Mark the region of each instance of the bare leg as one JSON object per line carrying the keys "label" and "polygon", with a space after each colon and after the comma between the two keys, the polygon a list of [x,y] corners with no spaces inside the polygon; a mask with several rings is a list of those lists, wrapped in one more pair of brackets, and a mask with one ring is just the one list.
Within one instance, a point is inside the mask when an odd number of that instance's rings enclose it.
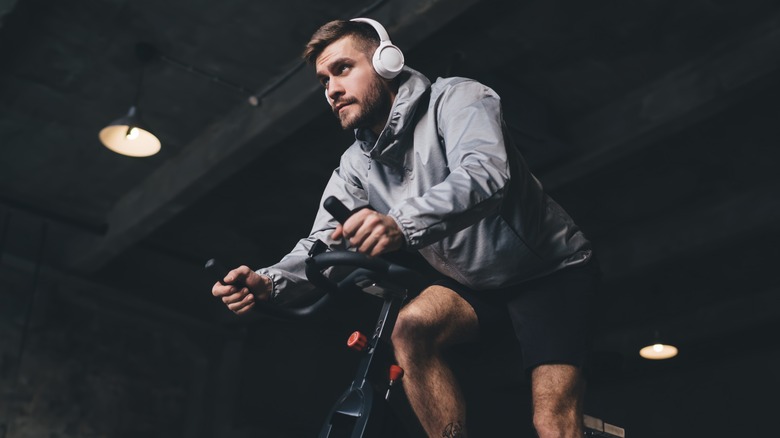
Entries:
{"label": "bare leg", "polygon": [[583,416],[582,407],[585,384],[580,369],[571,365],[559,364],[550,364],[537,366],[532,373],[532,392],[534,412],[534,425],[540,438],[556,437],[563,438],[582,438],[584,432],[582,421]]}
{"label": "bare leg", "polygon": [[465,401],[452,372],[441,356],[443,349],[448,346],[475,339],[478,332],[478,320],[473,308],[456,293],[446,287],[434,286],[425,290],[401,311],[392,336],[396,357],[401,367],[405,370],[404,387],[410,403],[425,430],[430,437],[462,438],[466,436],[465,422],[466,416]]}

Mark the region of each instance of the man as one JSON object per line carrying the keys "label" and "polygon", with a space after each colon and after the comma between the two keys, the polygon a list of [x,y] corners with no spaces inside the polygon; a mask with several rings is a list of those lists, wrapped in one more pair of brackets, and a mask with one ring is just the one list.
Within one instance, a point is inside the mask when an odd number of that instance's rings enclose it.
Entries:
{"label": "man", "polygon": [[510,141],[502,119],[499,99],[493,90],[477,82],[462,78],[439,79],[434,83],[403,64],[403,58],[379,24],[371,20],[329,22],[315,32],[305,50],[303,58],[313,64],[331,108],[344,129],[354,129],[356,140],[343,155],[322,197],[334,195],[352,209],[366,206],[341,225],[320,208],[310,236],[300,241],[293,251],[274,266],[253,271],[244,265],[230,272],[224,281],[247,287],[214,285],[212,292],[237,314],[248,312],[257,300],[270,300],[312,289],[305,278],[303,262],[313,242],[319,239],[333,246],[345,241],[357,251],[375,256],[398,250],[418,251],[442,277],[404,306],[391,336],[398,363],[405,370],[404,387],[411,404],[429,436],[462,437],[467,434],[465,400],[441,352],[449,346],[488,337],[503,330],[515,333],[523,348],[523,366],[530,375],[535,425],[540,437],[582,437],[583,367],[587,350],[586,312],[596,283],[597,272],[588,241],[562,208],[546,196]]}

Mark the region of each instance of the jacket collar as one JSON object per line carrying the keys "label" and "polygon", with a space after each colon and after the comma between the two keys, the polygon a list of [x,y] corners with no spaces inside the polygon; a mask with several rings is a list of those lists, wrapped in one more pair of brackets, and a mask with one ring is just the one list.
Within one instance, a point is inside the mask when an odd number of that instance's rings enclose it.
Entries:
{"label": "jacket collar", "polygon": [[431,83],[424,75],[410,68],[405,66],[399,76],[400,82],[399,88],[390,111],[387,123],[378,138],[370,129],[364,128],[355,129],[355,136],[365,154],[373,159],[385,161],[389,164],[403,164],[404,145],[399,142],[406,130],[416,122],[415,113],[418,105],[429,90]]}

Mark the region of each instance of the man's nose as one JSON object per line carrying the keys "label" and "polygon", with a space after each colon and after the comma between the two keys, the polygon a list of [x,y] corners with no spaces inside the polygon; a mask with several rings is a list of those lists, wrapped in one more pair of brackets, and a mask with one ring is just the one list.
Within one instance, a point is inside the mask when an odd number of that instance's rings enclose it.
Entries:
{"label": "man's nose", "polygon": [[344,90],[339,81],[332,79],[328,83],[327,94],[331,101],[335,101],[338,97],[344,94]]}

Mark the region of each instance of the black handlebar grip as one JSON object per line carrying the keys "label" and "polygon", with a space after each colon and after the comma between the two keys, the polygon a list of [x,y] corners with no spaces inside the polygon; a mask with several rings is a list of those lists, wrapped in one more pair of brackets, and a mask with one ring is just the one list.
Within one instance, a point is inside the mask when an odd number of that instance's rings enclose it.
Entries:
{"label": "black handlebar grip", "polygon": [[352,211],[349,210],[340,200],[333,196],[329,196],[323,203],[323,206],[338,222],[342,224],[352,215]]}
{"label": "black handlebar grip", "polygon": [[217,281],[223,285],[228,285],[223,281],[229,270],[226,268],[215,259],[212,258],[207,261],[205,265],[205,270],[212,276],[215,281]]}

